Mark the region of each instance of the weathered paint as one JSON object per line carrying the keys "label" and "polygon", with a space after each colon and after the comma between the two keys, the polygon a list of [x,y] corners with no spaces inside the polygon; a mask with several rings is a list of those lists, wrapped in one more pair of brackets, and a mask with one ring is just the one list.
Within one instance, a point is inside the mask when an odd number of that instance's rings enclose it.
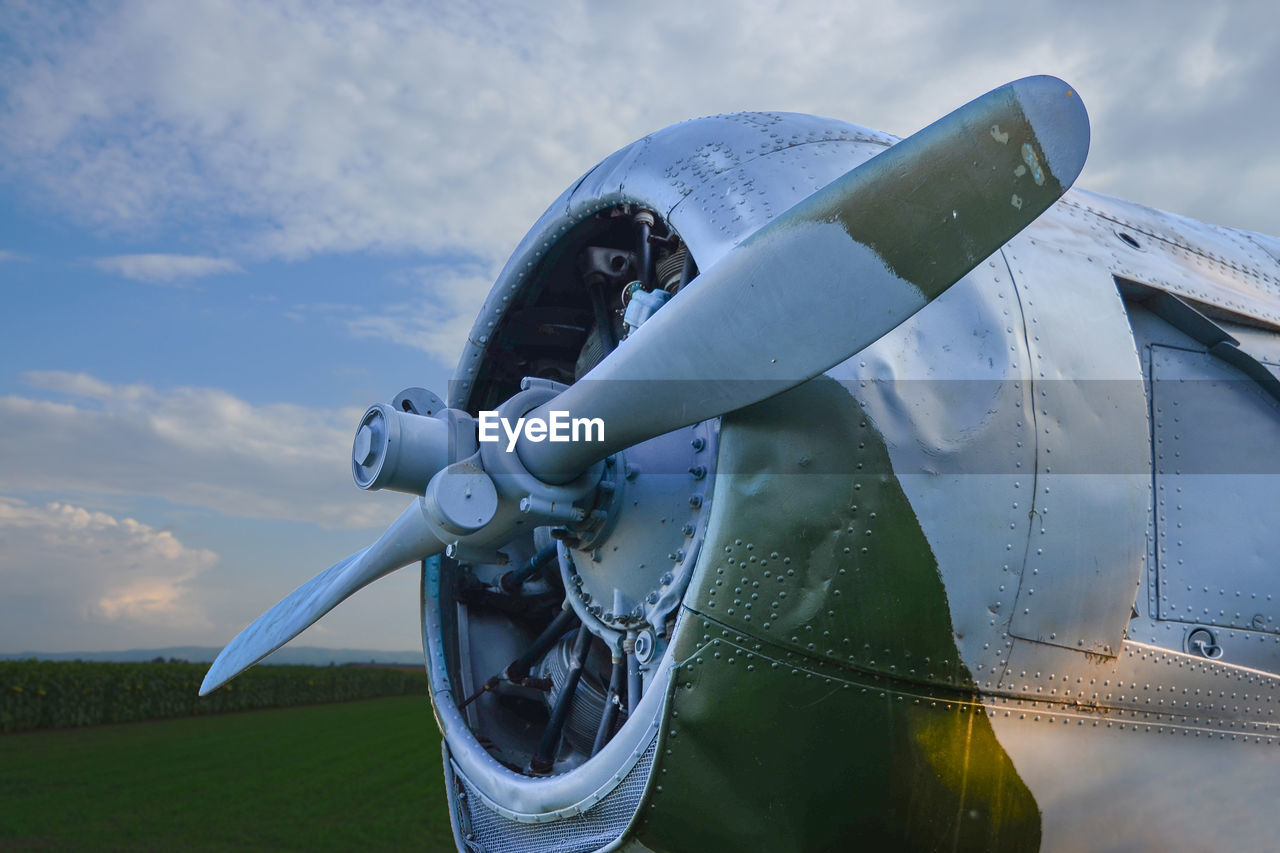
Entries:
{"label": "weathered paint", "polygon": [[[960,662],[938,568],[908,502],[889,470],[883,440],[839,382],[823,377],[724,419],[720,462],[732,472],[719,474],[706,550],[674,640],[673,653],[681,663],[671,686],[671,709],[656,763],[657,777],[637,830],[639,841],[652,849],[843,850],[852,839],[887,849],[1036,849],[1041,820],[1033,797],[996,741],[967,669]],[[823,419],[795,419],[794,411],[822,411]],[[873,474],[857,475],[859,462]]]}
{"label": "weathered paint", "polygon": [[[1036,471],[1035,426],[1017,417],[1033,402],[1028,374],[1050,360],[1070,378],[1115,379],[1069,366],[1099,343],[1085,312],[1108,310],[1107,333],[1129,344],[1116,294],[1099,299],[1115,274],[1254,321],[1260,329],[1232,328],[1275,344],[1269,329],[1280,323],[1280,245],[1274,239],[1221,228],[1076,190],[965,281],[861,355],[866,371],[837,373],[843,378],[940,380],[919,393],[855,390],[893,446],[893,466],[937,558],[965,671],[979,684],[991,723],[1040,811],[1044,849],[1211,849],[1229,839],[1235,849],[1270,849],[1276,820],[1246,792],[1274,790],[1280,779],[1273,751],[1280,741],[1268,719],[1280,694],[1276,677],[1247,667],[1274,669],[1273,637],[1241,666],[1213,664],[1178,652],[1183,626],[1170,638],[1156,622],[1145,640],[1163,651],[1132,642],[1142,619],[1125,622],[1128,603],[1090,589],[1060,596],[1061,613],[1023,614],[1076,622],[1065,630],[1020,622],[1022,639],[1007,631],[1027,552],[1029,576],[1049,558],[1068,570],[1072,507],[1106,519],[1095,489],[1054,490],[1047,534],[1020,494],[1029,484],[1012,470]],[[482,311],[459,369],[454,399],[462,400],[482,377],[482,357],[504,312],[572,223],[607,205],[633,200],[658,211],[687,239],[701,266],[708,269],[765,222],[892,141],[890,137],[813,117],[753,114],[698,119],[652,135],[608,159],[568,191],[522,244]],[[871,662],[816,661],[803,641],[798,652],[782,646],[790,637],[761,638],[760,620],[752,616],[750,633],[716,622],[707,630],[688,620],[680,628],[700,682],[672,698],[688,706],[671,720],[677,733],[664,744],[672,763],[715,734],[701,730],[730,725],[733,778],[705,775],[683,820],[696,823],[687,844],[659,824],[676,812],[671,764],[662,764],[642,838],[674,848],[720,849],[727,843],[709,830],[728,820],[714,809],[730,800],[711,786],[775,788],[805,776],[767,771],[735,754],[752,731],[777,741],[812,729],[802,696],[844,704],[847,713],[830,717],[849,728],[863,706],[828,692],[837,683],[877,688],[905,703],[938,701],[894,670],[859,680]],[[756,722],[740,661],[713,657],[727,643],[787,664],[828,688],[810,694],[779,677],[758,679],[793,698],[789,706],[767,705]],[[797,530],[788,514],[812,511],[812,504],[762,478],[753,488],[765,504],[744,515],[743,531]],[[821,751],[805,740],[794,757],[831,788],[845,783],[836,770],[844,741],[823,735]],[[960,388],[957,378],[989,382],[1001,395],[972,410],[951,406],[943,388]],[[1235,665],[1258,638],[1232,628],[1227,659]],[[964,686],[946,688],[931,714],[957,713]],[[1093,521],[1078,523],[1111,550],[1144,531],[1127,525],[1122,539],[1099,536]],[[971,737],[969,729],[937,725],[912,742],[934,743],[937,734]],[[1038,555],[1029,540],[1062,531],[1062,547]],[[1048,348],[1045,327],[1066,317],[1087,321],[1048,332],[1062,344]],[[708,697],[714,669],[724,680],[723,709]],[[681,721],[697,718],[688,696],[699,696],[707,722],[685,729]],[[717,639],[723,643],[699,664],[691,651]],[[1072,408],[1065,399],[1049,410],[1054,428]],[[1066,446],[1060,433],[1044,446],[1058,456]],[[880,738],[896,737],[895,717],[887,716]],[[967,336],[982,336],[985,348],[960,345]],[[1024,159],[1013,174],[1034,184]],[[1004,128],[988,128],[991,139],[1011,138]],[[1137,607],[1149,619],[1145,588]],[[1113,440],[1107,429],[1097,429],[1097,441]],[[1023,287],[1016,292],[1009,279],[1016,272]],[[645,846],[631,836],[622,849]],[[752,714],[750,727],[734,718]],[[1145,452],[1129,455],[1143,466]]]}
{"label": "weathered paint", "polygon": [[[838,221],[857,243],[872,247],[896,276],[915,285],[932,300],[1056,201],[1078,173],[1088,147],[1088,126],[1082,105],[1059,80],[1047,87],[1071,106],[1054,123],[1054,131],[1064,132],[1079,149],[1059,153],[1059,161],[1041,168],[1043,148],[1015,83],[991,92],[897,144],[853,173],[832,183],[803,204],[808,216],[820,221]],[[1010,191],[1017,195],[1019,217],[992,201]],[[1031,178],[1017,173],[1028,152],[1035,165]],[[873,192],[849,192],[845,186],[856,182],[871,188]],[[999,136],[988,131],[999,126]]]}

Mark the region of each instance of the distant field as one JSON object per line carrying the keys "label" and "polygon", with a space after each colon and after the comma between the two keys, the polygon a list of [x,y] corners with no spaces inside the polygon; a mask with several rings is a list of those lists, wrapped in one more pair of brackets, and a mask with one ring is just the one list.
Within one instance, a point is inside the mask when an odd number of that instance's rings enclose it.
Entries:
{"label": "distant field", "polygon": [[180,849],[321,850],[454,850],[440,769],[440,737],[425,696],[393,698],[85,728],[0,735],[0,849],[176,850]]}
{"label": "distant field", "polygon": [[206,697],[196,695],[208,665],[182,662],[132,663],[13,660],[0,662],[0,732],[94,725],[320,703],[410,695],[427,696],[427,682],[423,666],[309,666],[257,665]]}

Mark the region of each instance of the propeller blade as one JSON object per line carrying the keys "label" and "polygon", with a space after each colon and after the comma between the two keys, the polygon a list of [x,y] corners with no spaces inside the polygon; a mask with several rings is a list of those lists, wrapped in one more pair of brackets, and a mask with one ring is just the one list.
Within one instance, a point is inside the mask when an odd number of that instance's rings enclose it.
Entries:
{"label": "propeller blade", "polygon": [[565,483],[608,454],[686,425],[744,407],[787,390],[848,359],[917,312],[999,248],[1059,198],[1079,175],[1089,148],[1089,122],[1079,96],[1061,80],[1041,75],[1016,81],[980,97],[854,169],[801,202],[752,235],[673,298],[580,381],[527,416],[547,419],[552,410],[604,421],[604,442],[532,442],[523,436],[515,448],[527,470],[546,482]]}
{"label": "propeller blade", "polygon": [[295,637],[346,598],[370,583],[402,567],[419,561],[443,550],[444,546],[432,532],[423,515],[419,503],[415,500],[373,545],[332,566],[298,588],[257,619],[232,640],[215,660],[202,683],[199,693],[203,696],[231,679]]}

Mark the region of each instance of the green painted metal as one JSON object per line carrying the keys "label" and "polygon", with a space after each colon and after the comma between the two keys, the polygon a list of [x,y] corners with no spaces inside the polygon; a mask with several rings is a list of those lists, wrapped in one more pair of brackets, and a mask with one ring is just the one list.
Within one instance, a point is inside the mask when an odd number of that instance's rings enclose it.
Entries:
{"label": "green painted metal", "polygon": [[[1074,181],[1083,164],[1089,141],[1089,125],[1081,100],[1063,81],[1040,77],[1019,81],[996,89],[907,138],[832,183],[795,208],[811,221],[838,222],[854,241],[873,249],[890,272],[919,288],[927,299],[936,298],[960,277],[990,255],[1058,199]],[[1057,149],[1060,161],[1052,164],[1045,148]],[[1034,113],[1042,124],[1038,129],[1027,112]]]}
{"label": "green painted metal", "polygon": [[[652,849],[842,850],[857,842],[877,849],[1035,850],[1040,844],[1040,817],[1034,799],[999,744],[955,645],[946,596],[931,550],[890,468],[883,440],[846,389],[822,377],[780,396],[724,418],[720,457],[732,473],[718,476],[708,542],[672,644],[678,667],[654,781],[637,828],[637,840]],[[816,414],[797,420],[796,411]]]}

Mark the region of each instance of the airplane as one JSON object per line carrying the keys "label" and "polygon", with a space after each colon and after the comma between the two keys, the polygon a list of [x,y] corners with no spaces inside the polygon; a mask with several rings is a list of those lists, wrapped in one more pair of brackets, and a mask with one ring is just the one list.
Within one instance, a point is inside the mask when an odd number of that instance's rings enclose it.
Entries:
{"label": "airplane", "polygon": [[295,636],[360,587],[403,566],[420,564],[423,644],[456,844],[469,851],[946,850],[1142,850],[1275,849],[1280,691],[1280,470],[1280,241],[1071,188],[1087,156],[1090,123],[1078,93],[1055,77],[1026,77],[986,94],[904,140],[826,117],[748,112],[691,120],[651,134],[611,155],[565,190],[519,244],[480,311],[445,400],[418,387],[368,409],[355,432],[352,466],[357,485],[415,496],[382,538],[302,585],[234,639],[210,668],[203,695]]}

